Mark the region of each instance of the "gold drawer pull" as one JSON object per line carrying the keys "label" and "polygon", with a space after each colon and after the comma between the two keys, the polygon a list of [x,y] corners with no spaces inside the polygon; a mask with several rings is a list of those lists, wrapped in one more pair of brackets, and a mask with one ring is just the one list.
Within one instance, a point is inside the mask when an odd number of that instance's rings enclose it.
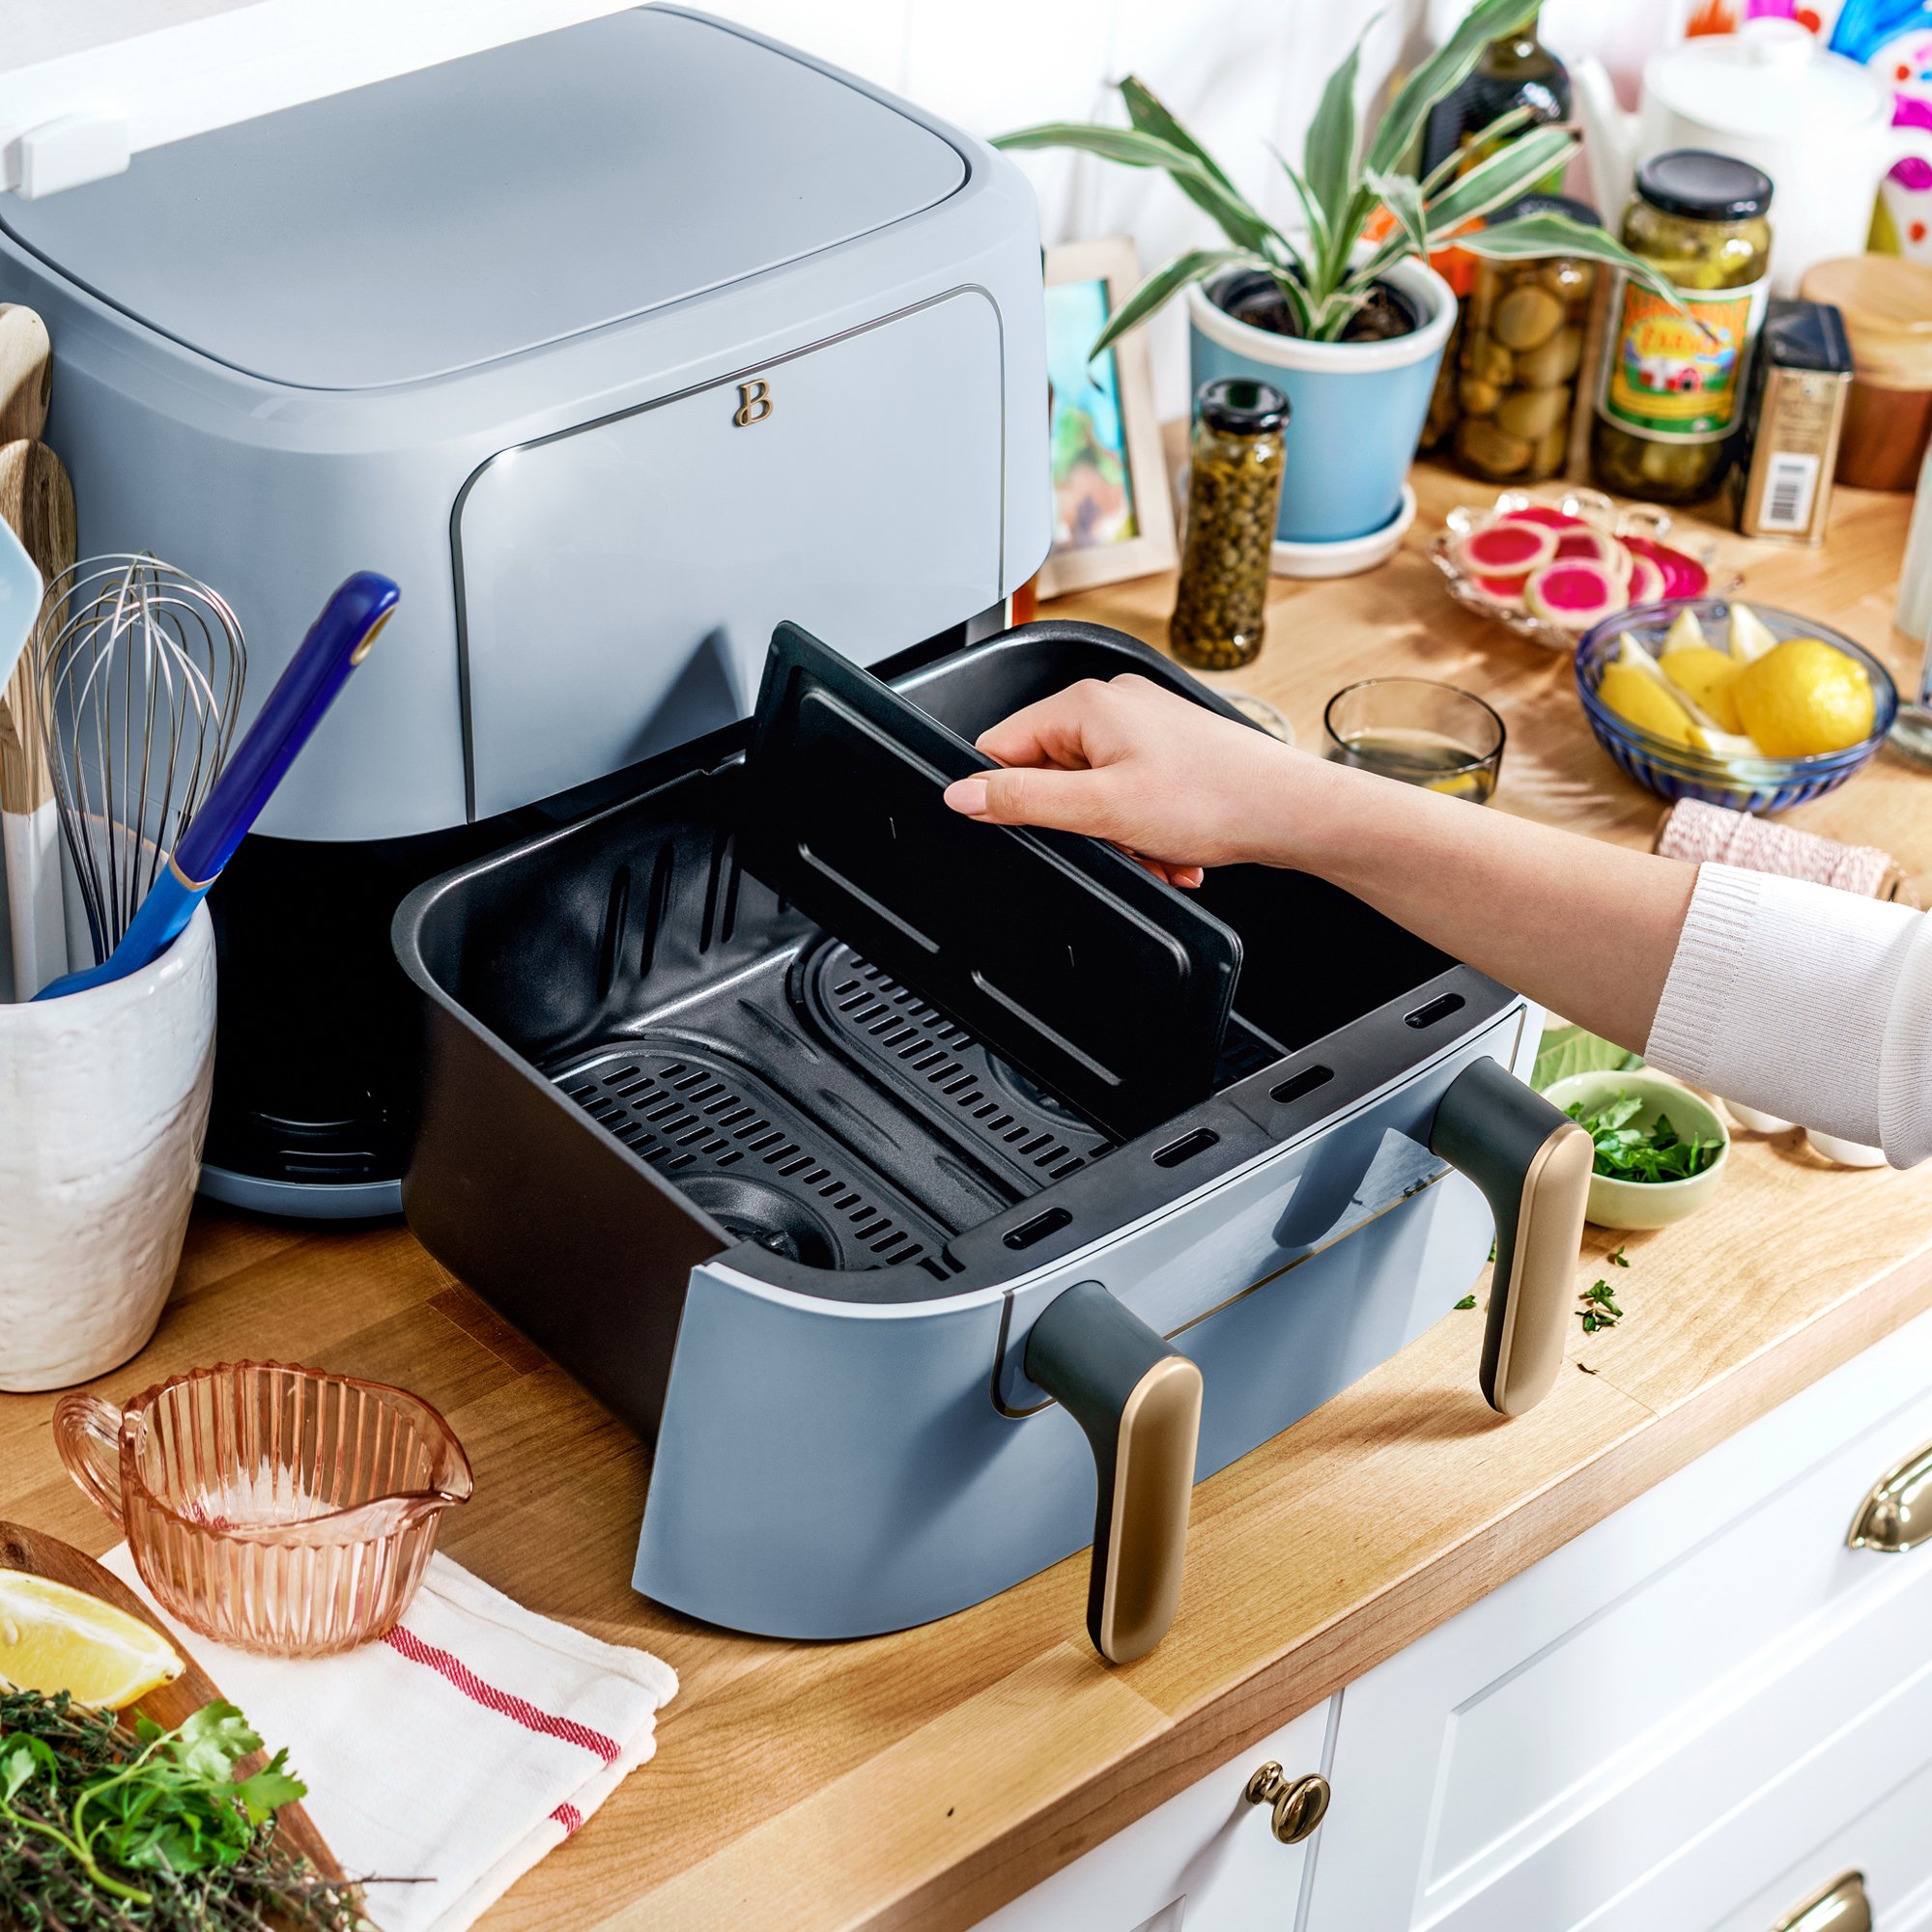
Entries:
{"label": "gold drawer pull", "polygon": [[1873,1918],[1862,1873],[1856,1870],[1841,1874],[1778,1920],[1770,1932],[1872,1932]]}
{"label": "gold drawer pull", "polygon": [[1278,1840],[1285,1844],[1296,1844],[1309,1836],[1321,1823],[1330,1803],[1331,1789],[1326,1779],[1316,1773],[1289,1779],[1278,1762],[1269,1760],[1251,1775],[1243,1793],[1248,1804],[1271,1805],[1271,1830]]}
{"label": "gold drawer pull", "polygon": [[1848,1547],[1890,1553],[1902,1553],[1932,1538],[1932,1442],[1928,1442],[1885,1474],[1864,1497],[1855,1515],[1847,1536]]}

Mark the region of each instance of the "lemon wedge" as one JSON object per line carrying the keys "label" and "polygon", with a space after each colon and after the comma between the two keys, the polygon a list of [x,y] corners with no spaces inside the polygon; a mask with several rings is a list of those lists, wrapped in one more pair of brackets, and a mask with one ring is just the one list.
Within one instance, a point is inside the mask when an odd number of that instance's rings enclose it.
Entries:
{"label": "lemon wedge", "polygon": [[184,1660],[153,1627],[78,1589],[21,1571],[0,1571],[0,1679],[14,1689],[51,1694],[66,1690],[78,1704],[119,1710],[181,1675]]}
{"label": "lemon wedge", "polygon": [[1670,682],[1724,732],[1737,735],[1743,728],[1734,687],[1744,670],[1728,654],[1701,644],[1669,648],[1668,641],[1659,663]]}
{"label": "lemon wedge", "polygon": [[[1630,724],[1679,746],[1691,747],[1692,733],[1700,729],[1641,647],[1625,651],[1604,669],[1596,694],[1606,707]],[[1652,668],[1647,673],[1636,660],[1648,662]]]}
{"label": "lemon wedge", "polygon": [[1730,656],[1741,666],[1747,665],[1776,649],[1778,639],[1747,605],[1736,603],[1730,609],[1728,638]]}
{"label": "lemon wedge", "polygon": [[1735,693],[1742,723],[1760,747],[1774,757],[1813,755],[1848,749],[1871,735],[1875,707],[1870,679],[1861,664],[1819,639],[1803,638],[1786,640],[1747,666],[1737,676]]}
{"label": "lemon wedge", "polygon": [[1692,741],[1695,748],[1706,752],[1716,757],[1726,760],[1756,759],[1763,755],[1755,741],[1748,736],[1695,724],[1692,731]]}
{"label": "lemon wedge", "polygon": [[1658,653],[1660,661],[1678,653],[1712,648],[1693,610],[1688,607],[1680,611],[1670,626]]}

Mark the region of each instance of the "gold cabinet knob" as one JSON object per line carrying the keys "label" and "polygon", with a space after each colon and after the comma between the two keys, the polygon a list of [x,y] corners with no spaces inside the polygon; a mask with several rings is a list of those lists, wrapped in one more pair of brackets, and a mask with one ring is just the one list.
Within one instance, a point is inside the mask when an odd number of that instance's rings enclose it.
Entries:
{"label": "gold cabinet knob", "polygon": [[1886,1473],[1867,1493],[1858,1509],[1846,1539],[1849,1547],[1891,1553],[1907,1552],[1932,1536],[1932,1442],[1928,1442]]}
{"label": "gold cabinet knob", "polygon": [[1271,1760],[1257,1768],[1248,1780],[1243,1793],[1248,1804],[1271,1805],[1271,1830],[1278,1840],[1285,1844],[1296,1844],[1309,1836],[1321,1824],[1330,1804],[1331,1790],[1327,1780],[1317,1773],[1290,1779],[1279,1763]]}
{"label": "gold cabinet knob", "polygon": [[1874,1920],[1861,1871],[1846,1871],[1797,1906],[1772,1928],[1772,1932],[1872,1932]]}

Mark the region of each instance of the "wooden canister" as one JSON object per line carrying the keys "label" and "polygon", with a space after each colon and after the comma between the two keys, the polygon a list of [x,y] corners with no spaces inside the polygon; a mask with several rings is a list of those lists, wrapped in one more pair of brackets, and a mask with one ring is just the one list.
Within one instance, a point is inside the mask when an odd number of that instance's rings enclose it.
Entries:
{"label": "wooden canister", "polygon": [[1891,256],[1870,254],[1816,264],[1804,277],[1800,291],[1804,299],[1832,304],[1840,311],[1852,351],[1854,373],[1838,451],[1836,481],[1852,486],[1892,491],[1915,490],[1932,429],[1932,267]]}

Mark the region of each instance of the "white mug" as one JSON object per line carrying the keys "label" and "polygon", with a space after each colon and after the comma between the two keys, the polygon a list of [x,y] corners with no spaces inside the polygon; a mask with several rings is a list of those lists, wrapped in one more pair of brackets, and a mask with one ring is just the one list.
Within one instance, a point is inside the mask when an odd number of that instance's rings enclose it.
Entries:
{"label": "white mug", "polygon": [[84,1381],[121,1365],[144,1346],[159,1320],[178,1264],[193,1197],[209,1109],[214,1045],[215,964],[211,923],[205,905],[159,960],[119,981],[41,1003],[0,1004],[0,1391],[46,1390]]}

